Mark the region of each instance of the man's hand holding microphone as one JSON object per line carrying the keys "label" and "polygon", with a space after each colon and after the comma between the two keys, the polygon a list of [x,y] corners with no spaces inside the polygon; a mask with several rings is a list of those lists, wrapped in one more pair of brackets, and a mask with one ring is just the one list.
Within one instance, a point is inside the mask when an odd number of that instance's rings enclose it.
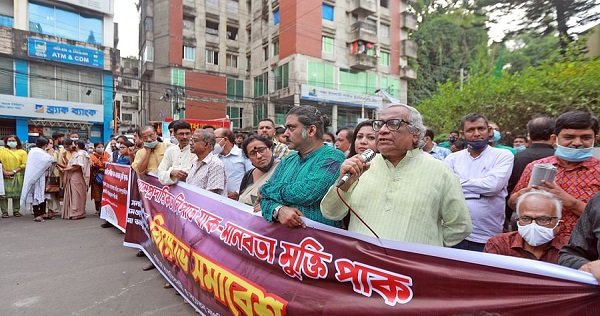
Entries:
{"label": "man's hand holding microphone", "polygon": [[341,176],[338,182],[337,187],[341,190],[345,192],[350,188],[355,181],[357,181],[360,176],[364,172],[369,169],[369,162],[377,155],[372,149],[368,149],[361,154],[358,154],[345,160],[342,165],[340,169],[340,174]]}

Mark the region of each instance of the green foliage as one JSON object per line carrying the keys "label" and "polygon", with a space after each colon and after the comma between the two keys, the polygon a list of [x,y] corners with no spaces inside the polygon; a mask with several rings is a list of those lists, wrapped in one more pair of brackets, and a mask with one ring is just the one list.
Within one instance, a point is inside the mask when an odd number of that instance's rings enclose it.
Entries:
{"label": "green foliage", "polygon": [[559,45],[559,40],[557,36],[552,35],[540,36],[530,33],[526,33],[515,37],[512,41],[518,47],[506,54],[505,60],[505,64],[510,64],[511,66],[508,71],[512,73],[521,71],[530,66],[538,66],[544,63],[553,62],[559,60],[560,54],[558,49]]}
{"label": "green foliage", "polygon": [[438,85],[450,80],[459,80],[461,68],[468,72],[475,56],[485,55],[485,48],[488,38],[484,17],[476,15],[462,9],[458,9],[448,13],[442,13],[430,14],[427,19],[423,21],[418,30],[412,34],[412,38],[418,45],[417,65],[412,65],[417,71],[417,79],[409,83],[409,104],[418,104],[420,100],[430,98],[437,90]]}
{"label": "green foliage", "polygon": [[446,132],[458,128],[461,117],[470,112],[477,112],[483,114],[500,125],[504,131],[510,131],[514,134],[520,134],[525,133],[525,127],[528,120],[535,114],[542,114],[556,116],[566,111],[580,109],[600,115],[600,59],[592,60],[567,60],[553,64],[545,64],[538,67],[529,67],[518,73],[512,74],[505,72],[499,79],[489,74],[471,76],[469,81],[461,92],[457,82],[448,82],[440,86],[439,91],[435,96],[420,103],[418,109],[423,114],[426,124],[440,132]]}

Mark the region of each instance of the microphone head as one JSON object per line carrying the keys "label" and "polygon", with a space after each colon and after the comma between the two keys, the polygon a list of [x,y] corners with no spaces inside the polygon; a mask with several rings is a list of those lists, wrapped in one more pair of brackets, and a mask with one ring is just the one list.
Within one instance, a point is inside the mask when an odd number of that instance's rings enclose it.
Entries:
{"label": "microphone head", "polygon": [[376,156],[376,152],[373,151],[375,150],[369,149],[368,149],[362,153],[361,156],[363,160],[365,163],[369,162]]}

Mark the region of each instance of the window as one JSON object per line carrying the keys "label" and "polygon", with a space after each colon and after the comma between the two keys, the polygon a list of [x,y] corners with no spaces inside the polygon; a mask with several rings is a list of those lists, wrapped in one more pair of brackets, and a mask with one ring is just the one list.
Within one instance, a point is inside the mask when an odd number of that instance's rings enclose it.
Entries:
{"label": "window", "polygon": [[278,8],[273,11],[273,19],[274,25],[278,25],[279,23],[279,8]]}
{"label": "window", "polygon": [[121,121],[131,122],[133,119],[133,114],[131,113],[121,113]]}
{"label": "window", "polygon": [[13,17],[2,15],[0,15],[0,26],[11,27],[13,27],[14,20]]}
{"label": "window", "polygon": [[322,36],[322,52],[324,53],[333,54],[334,52],[334,38],[333,38],[326,36]]}
{"label": "window", "polygon": [[326,4],[324,3],[322,7],[322,17],[324,20],[333,21],[334,19],[334,7],[328,4]]}
{"label": "window", "polygon": [[259,103],[253,105],[253,125],[258,127],[258,123],[267,116],[268,110],[268,105],[265,103]]}
{"label": "window", "polygon": [[387,0],[380,0],[379,3],[380,1],[380,6],[382,7],[389,8],[389,1]]}
{"label": "window", "polygon": [[308,84],[310,85],[327,88],[335,89],[334,78],[334,65],[326,63],[315,62],[309,61],[307,65],[308,74]]}
{"label": "window", "polygon": [[206,0],[205,2],[207,7],[208,6],[215,8],[218,8],[219,6],[219,0]]}
{"label": "window", "polygon": [[238,68],[238,55],[227,53],[226,56],[226,66],[234,68]]}
{"label": "window", "polygon": [[207,20],[206,23],[206,33],[212,35],[218,36],[219,34],[219,23],[217,22]]}
{"label": "window", "polygon": [[241,128],[242,126],[242,115],[243,109],[238,107],[231,106],[227,106],[227,114],[232,124],[233,129],[234,128]]}
{"label": "window", "polygon": [[247,54],[249,55],[246,55],[246,71],[250,71],[251,67],[251,55]]}
{"label": "window", "polygon": [[61,67],[56,67],[49,65],[34,63],[30,63],[30,96],[34,98],[50,99],[75,102],[80,102],[98,104],[102,104],[103,91],[102,72],[79,70],[73,68]]}
{"label": "window", "polygon": [[266,62],[269,58],[269,46],[268,44],[263,46],[263,53],[264,59]]}
{"label": "window", "polygon": [[390,54],[389,52],[381,51],[380,54],[379,61],[379,65],[389,67],[390,65]]}
{"label": "window", "polygon": [[289,85],[289,65],[290,64],[286,63],[284,65],[278,66],[275,70],[275,90],[277,90],[288,87]]}
{"label": "window", "polygon": [[239,9],[239,1],[237,0],[228,0],[227,5],[227,11],[231,13],[238,13]]}
{"label": "window", "polygon": [[130,79],[123,79],[122,82],[123,82],[123,86],[126,87],[131,87],[132,85],[132,80]]}
{"label": "window", "polygon": [[219,54],[218,50],[210,48],[209,48],[207,49],[206,50],[206,63],[209,64],[218,65],[219,63]]}
{"label": "window", "polygon": [[380,82],[381,86],[379,87],[384,90],[392,96],[396,98],[400,98],[400,79],[396,77],[390,76],[382,76]]}
{"label": "window", "polygon": [[183,46],[183,58],[184,60],[193,61],[195,60],[195,47]]}
{"label": "window", "polygon": [[268,93],[268,73],[266,72],[254,78],[254,97],[257,97],[262,96]]}
{"label": "window", "polygon": [[143,60],[150,62],[154,61],[153,60],[153,47],[151,44],[147,44],[144,49],[144,50]]}
{"label": "window", "polygon": [[279,41],[278,39],[274,39],[272,43],[273,51],[273,56],[275,56],[279,55],[280,48],[279,45]]}
{"label": "window", "polygon": [[193,18],[189,18],[185,17],[183,20],[183,29],[184,31],[188,31],[193,34],[195,31],[195,22]]}
{"label": "window", "polygon": [[227,26],[227,38],[230,40],[237,40],[238,34],[238,27],[232,26]]}
{"label": "window", "polygon": [[380,37],[383,38],[390,38],[390,26],[387,24],[382,24],[384,23],[380,24]]}
{"label": "window", "polygon": [[339,89],[345,91],[371,95],[376,90],[377,76],[376,74],[370,72],[349,70],[350,69],[339,69]]}
{"label": "window", "polygon": [[243,100],[244,94],[244,82],[245,81],[232,78],[227,78],[227,99],[232,100]]}
{"label": "window", "polygon": [[88,15],[66,10],[50,5],[43,5],[30,2],[28,7],[29,21],[29,31],[54,36],[95,44],[103,44],[103,18]]}
{"label": "window", "polygon": [[0,57],[0,69],[4,74],[0,76],[0,94],[14,95],[14,87],[13,60],[9,58]]}
{"label": "window", "polygon": [[146,17],[144,20],[144,25],[145,31],[150,32],[153,30],[153,18],[151,17]]}

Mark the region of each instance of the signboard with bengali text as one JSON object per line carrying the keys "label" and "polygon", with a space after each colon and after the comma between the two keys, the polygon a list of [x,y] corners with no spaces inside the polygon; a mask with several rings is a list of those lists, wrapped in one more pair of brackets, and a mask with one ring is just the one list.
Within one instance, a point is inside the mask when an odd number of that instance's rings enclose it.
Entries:
{"label": "signboard with bengali text", "polygon": [[130,185],[131,167],[127,165],[124,165],[109,163],[106,167],[103,180],[103,187],[100,218],[104,219],[125,233],[126,224],[127,210],[129,194],[128,189]]}
{"label": "signboard with bengali text", "polygon": [[96,122],[104,122],[104,106],[100,104],[79,103],[66,101],[42,99],[5,95],[0,95],[0,114],[4,115],[26,117],[45,119],[66,120]]}

